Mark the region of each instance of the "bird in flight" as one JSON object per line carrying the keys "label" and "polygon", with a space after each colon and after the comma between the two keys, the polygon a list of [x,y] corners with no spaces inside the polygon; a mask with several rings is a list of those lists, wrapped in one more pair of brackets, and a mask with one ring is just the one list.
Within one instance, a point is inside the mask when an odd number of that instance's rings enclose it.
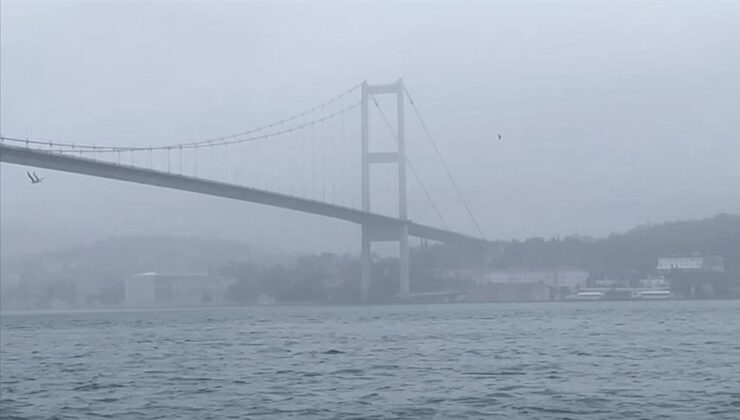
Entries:
{"label": "bird in flight", "polygon": [[502,140],[502,135],[500,134],[497,135],[498,140]]}
{"label": "bird in flight", "polygon": [[37,184],[42,182],[45,178],[40,178],[34,171],[32,174],[29,172],[27,172],[27,175],[32,183],[33,184]]}

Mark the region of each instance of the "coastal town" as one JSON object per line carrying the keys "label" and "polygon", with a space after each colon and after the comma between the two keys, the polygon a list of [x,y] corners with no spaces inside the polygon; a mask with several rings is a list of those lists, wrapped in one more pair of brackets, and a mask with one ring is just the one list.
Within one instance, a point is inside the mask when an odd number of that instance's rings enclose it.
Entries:
{"label": "coastal town", "polygon": [[[734,230],[740,218],[736,216],[719,216],[705,221],[673,223],[657,228],[639,228],[626,234],[605,239],[579,237],[545,240],[535,238],[521,242],[501,243],[499,248],[477,254],[440,245],[422,244],[412,249],[411,260],[414,265],[410,303],[521,302],[708,299],[740,299],[740,280]],[[255,248],[217,240],[144,237],[105,241],[84,249],[85,257],[70,251],[26,259],[3,267],[2,310],[175,307],[294,304],[359,304],[359,264],[356,256],[324,253],[318,255],[258,257],[243,259],[257,252]],[[660,251],[674,246],[672,240],[666,239],[668,245],[641,252],[634,251],[630,236],[653,235],[661,229],[708,229],[727,228],[723,254],[706,252],[668,253]],[[400,303],[397,279],[398,259],[375,254],[370,303]],[[710,237],[714,243],[723,238]]]}

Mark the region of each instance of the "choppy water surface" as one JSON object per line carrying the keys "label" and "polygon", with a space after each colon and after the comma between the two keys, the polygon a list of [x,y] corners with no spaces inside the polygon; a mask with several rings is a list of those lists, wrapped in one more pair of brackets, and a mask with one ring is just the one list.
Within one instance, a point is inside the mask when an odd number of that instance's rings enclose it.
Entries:
{"label": "choppy water surface", "polygon": [[0,377],[0,418],[219,418],[459,418],[632,419],[637,418],[740,419],[740,301],[699,302],[660,302],[584,303],[343,307],[267,307],[228,309],[5,315],[1,317]]}

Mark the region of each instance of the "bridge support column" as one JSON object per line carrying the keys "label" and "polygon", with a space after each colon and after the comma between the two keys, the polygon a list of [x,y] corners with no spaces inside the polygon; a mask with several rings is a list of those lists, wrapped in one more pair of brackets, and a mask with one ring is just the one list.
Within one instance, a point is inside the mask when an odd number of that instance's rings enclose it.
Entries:
{"label": "bridge support column", "polygon": [[404,225],[401,229],[399,240],[399,255],[400,277],[400,298],[405,301],[409,300],[410,296],[410,264],[409,255],[408,232],[408,226],[404,224]]}
{"label": "bridge support column", "polygon": [[408,235],[408,226],[405,222],[394,226],[366,224],[362,225],[361,279],[361,295],[363,301],[368,302],[372,276],[372,256],[371,249],[373,243],[382,242],[397,242],[399,246],[399,277],[400,283],[399,292],[399,296],[402,301],[408,300],[410,295],[410,258]]}
{"label": "bridge support column", "polygon": [[363,302],[367,302],[369,298],[369,292],[372,274],[371,273],[372,263],[371,246],[370,233],[368,232],[369,228],[367,225],[362,225],[361,242],[361,256],[360,260],[361,264],[361,299]]}
{"label": "bridge support column", "polygon": [[[371,165],[382,164],[396,164],[398,172],[398,217],[401,222],[399,229],[392,232],[382,231],[376,231],[375,227],[363,223],[362,232],[361,277],[361,289],[363,302],[368,300],[372,274],[371,265],[371,241],[386,240],[399,241],[400,284],[399,293],[401,300],[408,301],[410,294],[410,273],[407,216],[406,160],[405,149],[405,117],[404,113],[405,99],[403,81],[400,79],[394,83],[383,85],[369,85],[363,81],[361,95],[361,183],[362,211],[371,212],[370,199],[370,171]],[[369,124],[369,104],[370,96],[389,94],[396,96],[397,128],[395,133],[397,148],[395,152],[371,152],[369,145],[370,141]]]}

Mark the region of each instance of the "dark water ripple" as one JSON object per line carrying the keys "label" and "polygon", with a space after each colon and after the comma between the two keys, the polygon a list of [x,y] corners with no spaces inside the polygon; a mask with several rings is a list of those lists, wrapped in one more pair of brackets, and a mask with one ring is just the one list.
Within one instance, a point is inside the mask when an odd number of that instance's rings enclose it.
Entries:
{"label": "dark water ripple", "polygon": [[740,302],[630,302],[606,304],[482,305],[346,307],[271,307],[228,309],[48,314],[3,314],[0,318],[0,419],[196,419],[295,418],[346,419],[426,418],[449,419],[485,418],[582,419],[740,419]]}

